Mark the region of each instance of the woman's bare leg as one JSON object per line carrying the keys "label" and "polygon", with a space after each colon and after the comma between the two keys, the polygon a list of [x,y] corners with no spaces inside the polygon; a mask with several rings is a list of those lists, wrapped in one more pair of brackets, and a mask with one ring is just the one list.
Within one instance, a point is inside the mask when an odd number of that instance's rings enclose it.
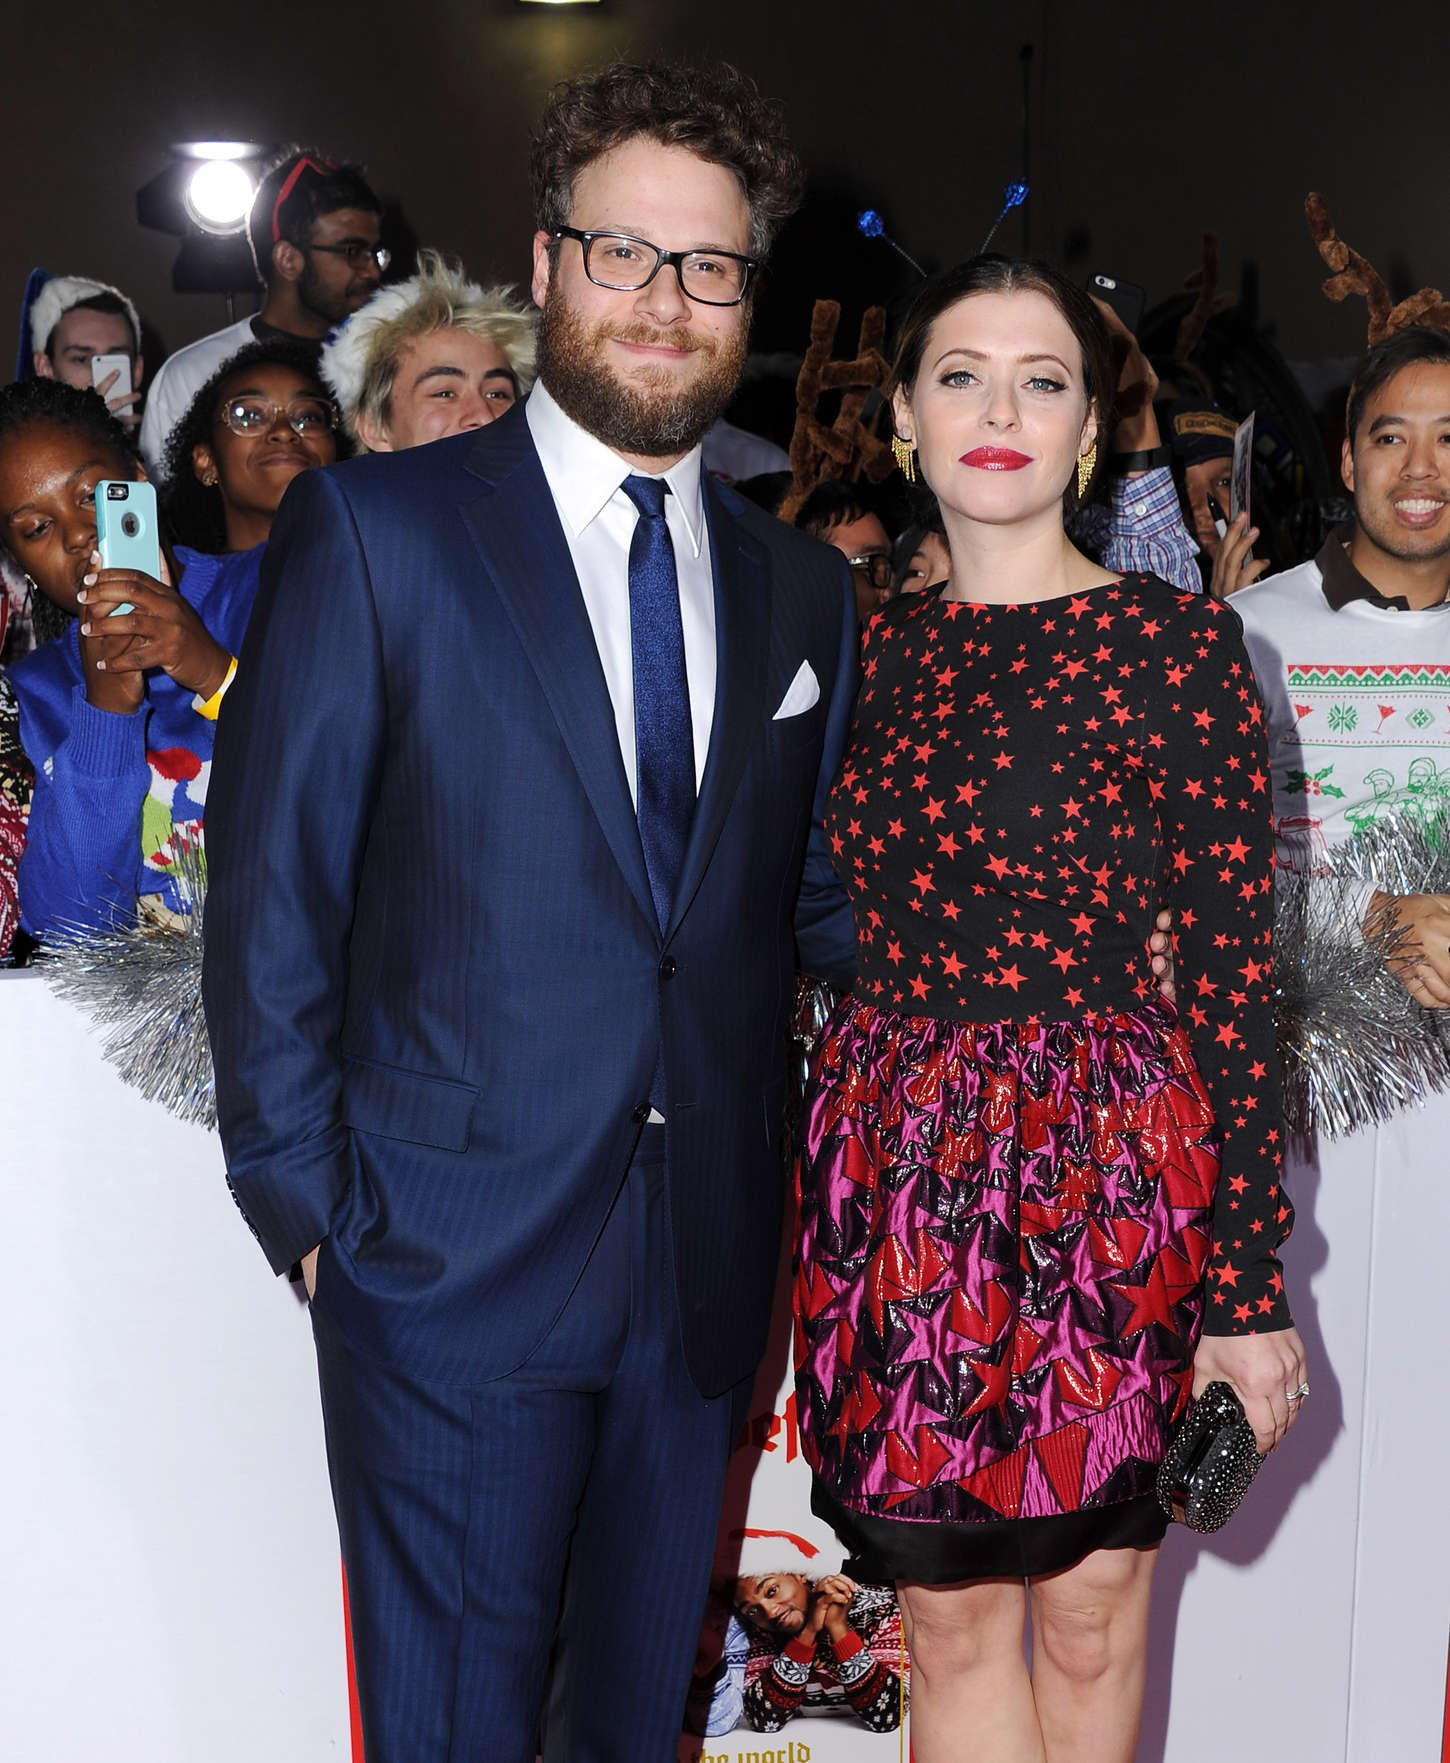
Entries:
{"label": "woman's bare leg", "polygon": [[1145,1681],[1150,1593],[1157,1546],[1097,1550],[1070,1568],[1032,1580],[1030,1590],[1034,1636],[1032,1682],[1047,1763],[1132,1763],[1137,1744]]}
{"label": "woman's bare leg", "polygon": [[910,1730],[914,1763],[1043,1763],[1046,1756],[1022,1645],[1025,1604],[1024,1582],[1016,1579],[992,1579],[939,1587],[899,1581],[897,1588],[910,1659]]}

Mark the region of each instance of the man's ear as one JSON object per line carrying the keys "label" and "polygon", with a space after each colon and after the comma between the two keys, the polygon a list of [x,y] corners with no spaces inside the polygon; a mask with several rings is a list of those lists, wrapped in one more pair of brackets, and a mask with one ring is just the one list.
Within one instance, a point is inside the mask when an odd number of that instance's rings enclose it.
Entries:
{"label": "man's ear", "polygon": [[542,309],[545,304],[550,283],[552,266],[551,259],[552,236],[546,231],[540,230],[535,233],[533,240],[533,269],[531,281],[531,295],[536,306]]}
{"label": "man's ear", "polygon": [[1342,443],[1341,460],[1341,476],[1346,489],[1353,495],[1355,488],[1355,474],[1352,441],[1347,435]]}
{"label": "man's ear", "polygon": [[271,264],[277,275],[287,282],[294,283],[300,279],[305,265],[305,259],[301,250],[289,240],[281,239],[274,243],[271,254]]}
{"label": "man's ear", "polygon": [[144,382],[144,358],[138,350],[134,358],[133,375],[133,390],[139,388]]}
{"label": "man's ear", "polygon": [[53,365],[45,351],[36,351],[33,355],[33,370],[37,377],[52,379],[56,377]]}
{"label": "man's ear", "polygon": [[390,452],[395,450],[387,429],[370,414],[360,411],[354,419],[359,438],[366,449],[371,452]]}

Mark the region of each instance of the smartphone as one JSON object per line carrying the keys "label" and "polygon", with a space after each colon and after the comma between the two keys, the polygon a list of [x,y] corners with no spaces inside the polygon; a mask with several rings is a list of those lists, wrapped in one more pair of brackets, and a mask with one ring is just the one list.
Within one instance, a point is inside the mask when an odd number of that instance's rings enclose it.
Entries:
{"label": "smartphone", "polygon": [[[113,372],[119,376],[104,395],[108,403],[115,399],[127,396],[134,390],[132,382],[132,359],[127,353],[100,353],[91,358],[91,386],[97,390]],[[124,418],[130,415],[129,409],[120,413]]]}
{"label": "smartphone", "polygon": [[[98,547],[104,568],[132,569],[159,580],[161,573],[161,553],[155,486],[142,480],[99,480],[94,488]],[[122,602],[109,613],[110,617],[134,611],[132,603]]]}
{"label": "smartphone", "polygon": [[1111,307],[1129,330],[1136,336],[1146,306],[1146,290],[1143,286],[1098,271],[1089,278],[1087,285],[1089,293]]}

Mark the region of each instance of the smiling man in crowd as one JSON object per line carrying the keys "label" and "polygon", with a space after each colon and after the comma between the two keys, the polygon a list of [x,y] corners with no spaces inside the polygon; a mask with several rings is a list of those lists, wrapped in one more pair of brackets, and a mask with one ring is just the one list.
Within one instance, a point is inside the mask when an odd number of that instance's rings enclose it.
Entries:
{"label": "smiling man in crowd", "polygon": [[[1408,326],[1371,348],[1357,372],[1349,394],[1341,473],[1354,501],[1354,521],[1331,534],[1314,560],[1233,593],[1268,714],[1279,858],[1288,869],[1305,870],[1359,827],[1386,814],[1450,811],[1450,603],[1450,333]],[[1392,902],[1410,933],[1396,968],[1411,995],[1430,1007],[1450,1006],[1450,908],[1441,894],[1399,896]],[[1366,911],[1391,904],[1385,895],[1365,901]]]}
{"label": "smiling man in crowd", "polygon": [[843,559],[719,487],[701,467],[701,440],[734,392],[746,350],[754,275],[800,192],[801,170],[775,111],[734,69],[620,65],[556,90],[533,148],[539,381],[527,402],[477,430],[307,475],[291,488],[272,533],[260,595],[220,731],[208,803],[207,1003],[230,1185],[276,1272],[305,1262],[370,1763],[532,1763],[542,1717],[547,1758],[600,1763],[673,1756],[706,1595],[726,1461],[766,1334],[781,1227],[785,1018],[795,965],[848,984],[854,959],[850,914],[815,825],[842,746],[854,681],[856,628]]}

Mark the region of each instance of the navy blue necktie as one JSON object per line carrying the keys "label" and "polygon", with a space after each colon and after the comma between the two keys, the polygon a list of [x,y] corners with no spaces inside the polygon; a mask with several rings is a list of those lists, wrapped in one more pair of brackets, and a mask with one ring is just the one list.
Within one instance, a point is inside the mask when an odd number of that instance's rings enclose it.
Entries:
{"label": "navy blue necktie", "polygon": [[629,552],[629,591],[636,756],[637,819],[652,893],[661,930],[667,929],[695,805],[695,766],[676,561],[663,509],[668,487],[663,480],[631,475],[621,485],[639,512]]}

